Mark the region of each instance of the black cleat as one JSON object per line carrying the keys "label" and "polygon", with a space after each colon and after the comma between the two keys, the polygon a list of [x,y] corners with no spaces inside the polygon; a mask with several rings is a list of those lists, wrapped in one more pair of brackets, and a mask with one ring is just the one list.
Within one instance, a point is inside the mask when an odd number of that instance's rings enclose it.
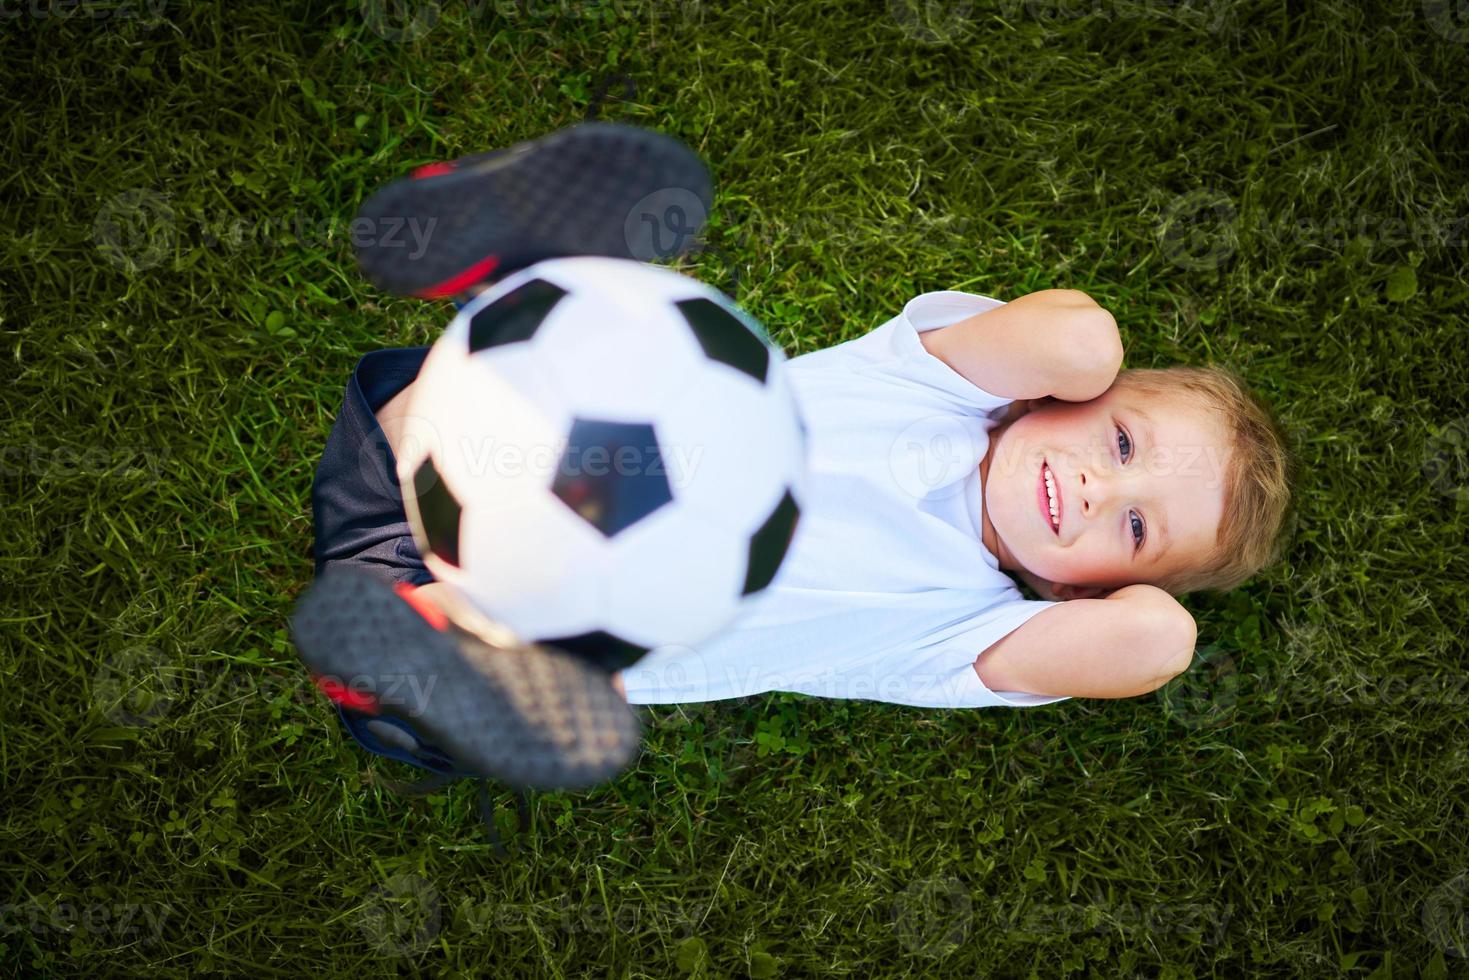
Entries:
{"label": "black cleat", "polygon": [[370,282],[390,293],[428,298],[455,296],[480,282],[550,257],[572,255],[612,256],[650,262],[691,250],[712,205],[712,182],[707,166],[693,150],[674,137],[624,123],[584,122],[503,149],[424,166],[376,191],[361,207],[350,231],[360,266]]}
{"label": "black cleat", "polygon": [[456,770],[491,777],[513,787],[552,790],[582,790],[615,777],[632,761],[641,743],[641,726],[632,709],[612,685],[610,672],[572,654],[542,645],[493,645],[441,618],[437,629],[399,589],[358,568],[329,566],[299,600],[289,622],[294,640],[319,689],[339,705],[374,715],[395,717],[418,729],[451,756]]}

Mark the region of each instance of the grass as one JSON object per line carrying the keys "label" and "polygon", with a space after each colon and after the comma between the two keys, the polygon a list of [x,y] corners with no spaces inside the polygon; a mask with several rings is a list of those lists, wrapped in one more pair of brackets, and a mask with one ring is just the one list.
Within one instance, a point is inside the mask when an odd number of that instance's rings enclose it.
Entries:
{"label": "grass", "polygon": [[[1442,4],[1218,3],[647,3],[181,4],[121,0],[123,7],[5,7],[0,290],[5,356],[0,763],[0,964],[14,976],[132,975],[851,976],[1463,976],[1469,951],[1466,540],[1469,218],[1469,33]],[[635,768],[596,792],[538,795],[519,861],[494,860],[465,786],[405,799],[376,780],[408,773],[356,750],[303,678],[284,621],[311,577],[309,483],[354,362],[366,350],[431,342],[449,307],[381,296],[354,272],[345,226],[366,193],[414,165],[529,138],[587,117],[601,80],[621,74],[597,113],[680,136],[710,161],[719,190],[708,248],[686,270],[733,293],[792,355],[860,336],[921,291],[955,287],[1005,297],[1052,286],[1086,289],[1117,314],[1132,366],[1218,361],[1241,371],[1280,413],[1306,466],[1289,558],[1228,596],[1189,598],[1201,630],[1196,668],[1154,696],[1017,710],[943,711],[785,695],[644,709],[650,736]]]}

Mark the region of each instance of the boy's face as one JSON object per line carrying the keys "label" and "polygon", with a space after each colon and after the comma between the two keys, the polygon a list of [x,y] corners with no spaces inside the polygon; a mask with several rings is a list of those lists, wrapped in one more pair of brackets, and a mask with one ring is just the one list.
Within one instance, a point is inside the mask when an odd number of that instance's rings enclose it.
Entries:
{"label": "boy's face", "polygon": [[[1005,571],[1024,572],[1051,585],[1058,598],[1087,598],[1132,584],[1152,582],[1164,573],[1199,564],[1212,549],[1222,514],[1228,450],[1222,427],[1188,400],[1124,392],[1115,386],[1098,398],[1082,403],[1047,400],[1026,414],[990,431],[990,447],[980,468],[984,489],[983,541]],[[1060,516],[1059,530],[1052,530],[1041,464],[1046,464],[1056,485]]]}

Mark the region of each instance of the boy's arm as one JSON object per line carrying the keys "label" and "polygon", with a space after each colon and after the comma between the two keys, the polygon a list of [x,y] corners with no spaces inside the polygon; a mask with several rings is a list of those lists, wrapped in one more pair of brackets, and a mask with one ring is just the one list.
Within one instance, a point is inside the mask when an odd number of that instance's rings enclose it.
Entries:
{"label": "boy's arm", "polygon": [[1151,692],[1188,669],[1194,654],[1197,627],[1191,615],[1171,595],[1149,584],[1136,584],[1117,589],[1106,598],[1071,600],[1041,611],[981,653],[972,667],[991,691],[1010,691],[1050,696],[1125,698]]}
{"label": "boy's arm", "polygon": [[1124,352],[1115,318],[1086,294],[1076,290],[1050,289],[1024,295],[1001,306],[950,325],[921,332],[918,337],[926,350],[978,387],[997,396],[1019,400],[1051,396],[1068,401],[1087,401],[1100,396],[1111,386],[1121,366]]}

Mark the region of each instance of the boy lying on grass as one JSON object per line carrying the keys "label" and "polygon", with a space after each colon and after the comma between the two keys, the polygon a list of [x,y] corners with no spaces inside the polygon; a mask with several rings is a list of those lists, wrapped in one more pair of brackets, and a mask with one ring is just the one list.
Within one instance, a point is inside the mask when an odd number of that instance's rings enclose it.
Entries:
{"label": "boy lying on grass", "polygon": [[[792,358],[786,365],[808,435],[809,479],[795,536],[775,580],[730,627],[697,648],[656,648],[615,674],[546,647],[517,647],[448,583],[433,582],[415,548],[394,475],[395,451],[424,424],[407,410],[426,348],[374,351],[360,361],[313,487],[318,576],[340,564],[369,569],[398,594],[340,578],[332,601],[347,612],[317,617],[296,638],[317,675],[372,677],[406,671],[452,679],[405,708],[333,693],[360,742],[365,711],[393,717],[409,757],[422,751],[415,725],[460,766],[530,785],[583,785],[612,774],[631,731],[607,699],[635,704],[697,702],[780,690],[932,707],[1035,706],[1074,697],[1117,698],[1150,693],[1190,667],[1196,624],[1174,596],[1201,589],[1232,590],[1276,559],[1290,501],[1289,453],[1271,412],[1230,373],[1217,367],[1122,370],[1123,344],[1114,317],[1083,292],[1054,288],[1003,301],[957,291],[924,292],[886,323],[850,341]],[[495,153],[422,169],[367,201],[364,218],[436,227],[417,266],[373,243],[358,249],[368,278],[393,292],[430,297],[458,294],[470,313],[491,300],[492,278],[551,254],[636,255],[622,228],[641,200],[673,186],[712,199],[701,161],[674,140],[632,127],[588,123]],[[559,201],[557,229],[515,216],[542,212],[505,205],[530,193]],[[374,602],[396,606],[390,629],[359,610]],[[567,759],[594,744],[577,773]],[[1041,599],[1023,599],[1014,578],[1024,581]],[[388,494],[363,491],[363,473]],[[664,171],[645,165],[660,153]]]}

